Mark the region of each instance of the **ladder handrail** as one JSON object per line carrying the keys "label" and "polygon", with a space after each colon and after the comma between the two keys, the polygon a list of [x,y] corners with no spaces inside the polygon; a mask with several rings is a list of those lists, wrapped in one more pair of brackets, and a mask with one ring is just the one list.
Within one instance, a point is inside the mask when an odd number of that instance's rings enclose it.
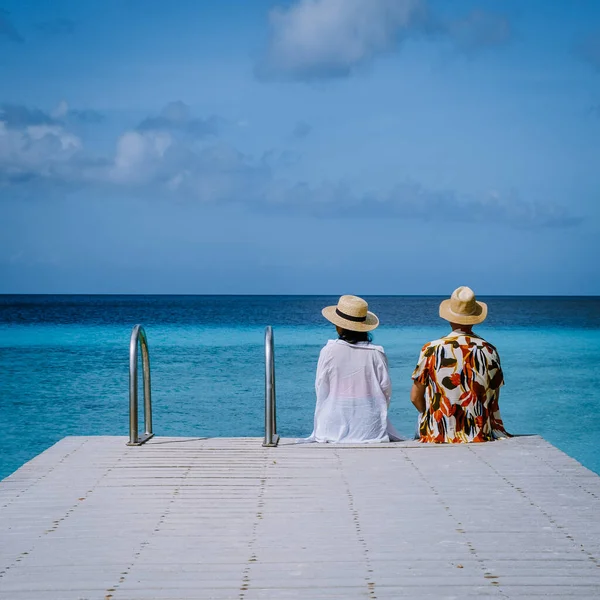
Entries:
{"label": "ladder handrail", "polygon": [[[151,382],[150,373],[150,364],[147,340],[144,328],[138,324],[133,328],[130,340],[129,365],[129,441],[126,445],[137,446],[141,445],[153,437],[152,422]],[[144,404],[144,425],[145,431],[143,436],[139,437],[138,432],[138,342],[141,347],[142,353],[143,382]]]}
{"label": "ladder handrail", "polygon": [[262,445],[265,447],[276,447],[280,438],[277,434],[276,419],[276,402],[275,379],[274,352],[274,340],[273,331],[271,326],[267,326],[265,330],[265,437]]}

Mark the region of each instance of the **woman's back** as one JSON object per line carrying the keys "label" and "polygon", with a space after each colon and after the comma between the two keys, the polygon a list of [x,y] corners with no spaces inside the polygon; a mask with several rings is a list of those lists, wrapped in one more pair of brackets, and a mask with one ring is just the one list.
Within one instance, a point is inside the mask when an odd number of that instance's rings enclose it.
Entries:
{"label": "woman's back", "polygon": [[389,442],[387,412],[391,391],[391,383],[389,377],[386,357],[383,348],[366,342],[350,343],[339,339],[329,341],[321,351],[315,384],[317,397],[313,434],[310,439],[319,442],[347,443]]}
{"label": "woman's back", "polygon": [[379,399],[385,402],[391,392],[391,385],[389,380],[386,357],[382,347],[365,342],[358,342],[354,344],[339,339],[329,341],[326,346],[322,349],[317,370],[316,387],[317,397],[334,401],[346,399],[371,400]]}
{"label": "woman's back", "polygon": [[376,315],[368,310],[367,302],[358,296],[346,295],[340,297],[337,306],[327,306],[322,311],[323,316],[335,326],[340,339],[329,341],[320,353],[315,384],[317,397],[313,434],[305,441],[349,443],[385,442],[400,439],[387,417],[387,411],[391,396],[391,386],[386,355],[383,348],[372,344],[370,332],[378,326],[379,320]]}

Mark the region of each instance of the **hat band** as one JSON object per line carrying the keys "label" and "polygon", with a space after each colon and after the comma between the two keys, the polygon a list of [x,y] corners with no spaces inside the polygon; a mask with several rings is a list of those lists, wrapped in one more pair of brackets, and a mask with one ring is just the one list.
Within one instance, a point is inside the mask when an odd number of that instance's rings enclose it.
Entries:
{"label": "hat band", "polygon": [[367,317],[366,315],[363,317],[359,317],[348,315],[342,312],[338,309],[336,307],[336,314],[341,317],[347,320],[355,322],[365,322]]}

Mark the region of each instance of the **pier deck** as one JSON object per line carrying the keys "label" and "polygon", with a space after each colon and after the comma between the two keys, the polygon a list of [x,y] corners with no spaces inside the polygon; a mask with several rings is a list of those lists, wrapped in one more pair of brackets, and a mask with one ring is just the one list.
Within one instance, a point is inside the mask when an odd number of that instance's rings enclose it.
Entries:
{"label": "pier deck", "polygon": [[302,598],[306,600],[358,599],[580,598],[600,598],[600,477],[535,435],[480,445],[438,446],[409,443],[362,446],[296,445],[285,439],[277,449],[261,448],[260,440],[244,438],[155,438],[142,447],[126,447],[126,437],[67,437],[0,483],[0,600],[113,600],[230,599],[245,600]]}

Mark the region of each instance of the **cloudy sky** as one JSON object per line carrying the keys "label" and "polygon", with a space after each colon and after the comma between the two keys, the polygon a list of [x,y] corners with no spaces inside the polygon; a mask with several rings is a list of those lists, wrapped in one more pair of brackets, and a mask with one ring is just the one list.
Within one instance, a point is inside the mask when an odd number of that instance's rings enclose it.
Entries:
{"label": "cloudy sky", "polygon": [[444,294],[465,283],[481,294],[600,294],[600,1],[582,0],[247,0],[0,0],[0,293],[281,293]]}

